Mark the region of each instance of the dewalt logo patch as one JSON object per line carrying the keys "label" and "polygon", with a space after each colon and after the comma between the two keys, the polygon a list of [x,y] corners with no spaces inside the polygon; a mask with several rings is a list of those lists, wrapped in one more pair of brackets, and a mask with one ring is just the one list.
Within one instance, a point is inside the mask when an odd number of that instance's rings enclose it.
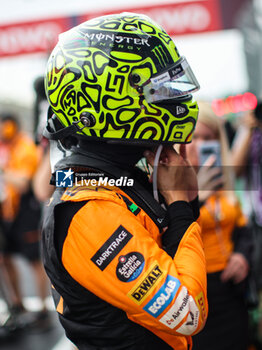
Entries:
{"label": "dewalt logo patch", "polygon": [[140,305],[152,292],[156,286],[157,286],[164,276],[165,274],[164,272],[156,262],[154,264],[150,266],[150,267],[138,282],[130,291],[127,296],[136,303]]}

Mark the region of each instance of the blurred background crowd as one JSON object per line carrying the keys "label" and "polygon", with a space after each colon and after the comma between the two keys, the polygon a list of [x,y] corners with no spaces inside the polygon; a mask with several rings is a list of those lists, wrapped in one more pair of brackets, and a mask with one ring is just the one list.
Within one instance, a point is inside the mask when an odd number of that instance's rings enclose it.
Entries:
{"label": "blurred background crowd", "polygon": [[[206,328],[195,339],[193,349],[217,349],[212,343],[220,337],[221,343],[217,342],[218,350],[239,349],[238,342],[246,343],[246,350],[262,350],[262,112],[262,0],[138,0],[130,0],[128,6],[120,0],[91,2],[84,0],[65,1],[61,0],[11,0],[1,5],[0,22],[0,349],[10,350],[19,348],[17,342],[10,346],[10,341],[22,336],[29,329],[45,333],[58,326],[52,315],[53,309],[49,299],[50,289],[42,266],[39,246],[41,221],[43,208],[53,190],[46,180],[50,174],[48,142],[42,136],[48,106],[44,90],[44,75],[46,62],[57,40],[58,34],[88,19],[110,13],[127,11],[146,14],[162,25],[173,38],[181,54],[186,56],[202,88],[194,97],[200,102],[200,115],[193,141],[188,147],[188,157],[198,173],[204,245],[207,259],[208,291],[210,314]],[[205,141],[216,141],[219,145],[220,171],[216,170],[215,156],[201,161],[197,150]],[[38,303],[33,309],[26,303],[25,288],[26,274],[30,274],[30,282]],[[46,350],[53,350],[53,345],[44,346]],[[26,350],[36,349],[28,343]],[[21,265],[26,265],[27,270],[23,273]],[[62,333],[57,334],[58,341]]]}

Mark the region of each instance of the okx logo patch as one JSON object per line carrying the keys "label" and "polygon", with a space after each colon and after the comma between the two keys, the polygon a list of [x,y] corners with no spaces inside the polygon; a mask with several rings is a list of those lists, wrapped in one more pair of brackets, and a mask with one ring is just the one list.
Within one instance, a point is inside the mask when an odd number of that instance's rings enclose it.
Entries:
{"label": "okx logo patch", "polygon": [[60,170],[56,171],[56,187],[72,187],[73,185],[73,176],[74,172],[70,169],[66,171],[64,170]]}
{"label": "okx logo patch", "polygon": [[94,255],[91,259],[91,260],[99,269],[103,271],[124,247],[133,236],[130,232],[127,231],[124,227],[120,225],[116,230]]}

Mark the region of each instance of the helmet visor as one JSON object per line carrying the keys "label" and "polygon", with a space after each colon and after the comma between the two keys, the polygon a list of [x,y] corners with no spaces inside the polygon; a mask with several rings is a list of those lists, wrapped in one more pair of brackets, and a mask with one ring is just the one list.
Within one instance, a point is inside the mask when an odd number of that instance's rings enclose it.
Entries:
{"label": "helmet visor", "polygon": [[173,99],[179,98],[190,94],[195,91],[199,90],[200,86],[194,74],[185,57],[181,57],[179,61],[173,66],[163,73],[162,73],[151,78],[150,81],[145,84],[143,88],[144,95],[148,103],[156,102],[164,100]]}

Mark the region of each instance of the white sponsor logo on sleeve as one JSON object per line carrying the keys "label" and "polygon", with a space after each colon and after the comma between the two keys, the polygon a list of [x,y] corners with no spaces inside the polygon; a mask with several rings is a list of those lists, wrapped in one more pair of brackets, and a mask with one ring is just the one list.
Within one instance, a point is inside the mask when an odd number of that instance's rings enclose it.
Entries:
{"label": "white sponsor logo on sleeve", "polygon": [[184,335],[190,335],[197,329],[199,317],[199,311],[195,302],[191,295],[189,298],[189,310],[190,310],[186,320],[182,325],[182,326],[177,329],[176,331]]}
{"label": "white sponsor logo on sleeve", "polygon": [[183,319],[186,316],[189,311],[189,295],[186,287],[183,287],[178,296],[174,304],[169,310],[159,321],[168,327],[172,329],[174,329]]}

